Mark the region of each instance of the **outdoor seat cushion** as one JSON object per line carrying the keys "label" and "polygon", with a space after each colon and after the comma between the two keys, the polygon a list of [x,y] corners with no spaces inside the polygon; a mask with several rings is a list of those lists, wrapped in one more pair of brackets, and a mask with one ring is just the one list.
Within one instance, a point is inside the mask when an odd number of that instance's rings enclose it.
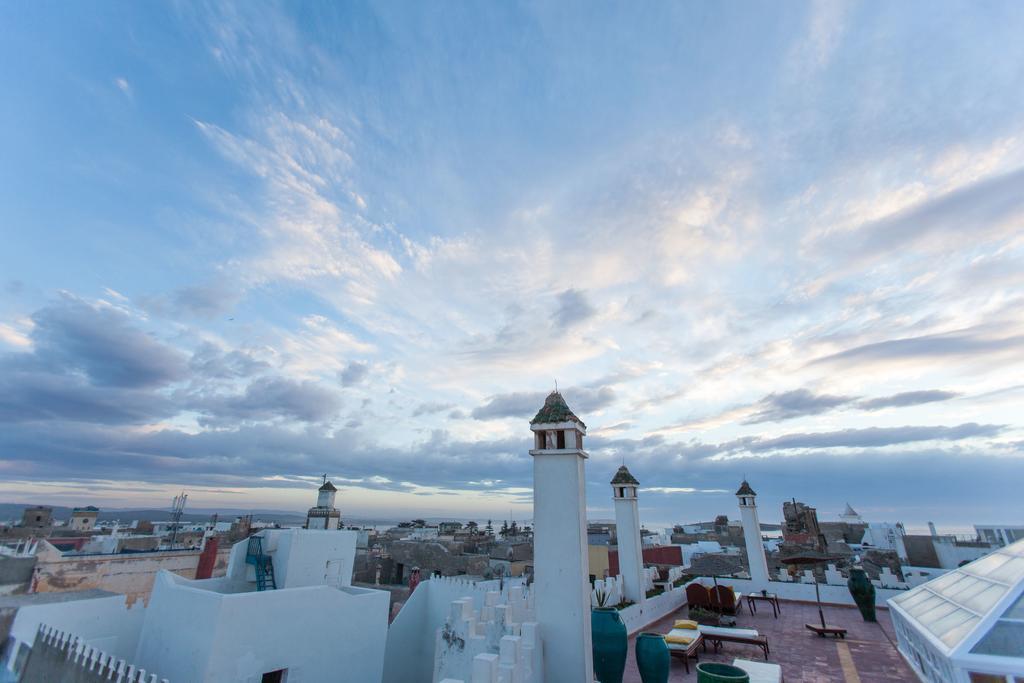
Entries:
{"label": "outdoor seat cushion", "polygon": [[701,625],[698,629],[702,635],[715,636],[715,635],[741,637],[742,638],[755,638],[759,636],[758,630],[752,629],[747,629],[707,626]]}
{"label": "outdoor seat cushion", "polygon": [[680,620],[676,620],[673,626],[673,629],[687,629],[696,630],[699,626],[698,622],[691,620],[686,620],[682,619]]}
{"label": "outdoor seat cushion", "polygon": [[734,659],[732,663],[735,666],[747,672],[751,683],[780,683],[782,680],[782,674],[781,667],[775,664],[759,662],[743,659]]}
{"label": "outdoor seat cushion", "polygon": [[[688,651],[695,646],[700,634],[692,630],[686,629],[672,629],[669,634],[665,636],[666,645],[669,650],[680,651]],[[689,642],[673,642],[673,640],[681,640],[683,639],[689,639]]]}

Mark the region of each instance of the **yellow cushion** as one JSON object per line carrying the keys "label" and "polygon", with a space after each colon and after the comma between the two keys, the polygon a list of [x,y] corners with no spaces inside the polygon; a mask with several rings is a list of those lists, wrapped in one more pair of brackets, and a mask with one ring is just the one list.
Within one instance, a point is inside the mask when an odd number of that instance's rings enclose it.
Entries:
{"label": "yellow cushion", "polygon": [[670,634],[670,635],[665,636],[666,643],[677,644],[682,645],[686,645],[694,641],[693,637]]}
{"label": "yellow cushion", "polygon": [[674,624],[673,628],[678,629],[689,629],[696,630],[698,627],[698,622],[691,620],[676,620]]}

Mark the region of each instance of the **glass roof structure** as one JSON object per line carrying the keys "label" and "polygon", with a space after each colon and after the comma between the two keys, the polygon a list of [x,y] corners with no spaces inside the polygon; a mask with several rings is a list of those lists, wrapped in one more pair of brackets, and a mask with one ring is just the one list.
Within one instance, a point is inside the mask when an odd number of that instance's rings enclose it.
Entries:
{"label": "glass roof structure", "polygon": [[1024,541],[1018,541],[911,590],[905,594],[890,600],[890,604],[899,609],[916,628],[929,634],[933,643],[953,659],[966,659],[977,662],[976,656],[1024,658]]}

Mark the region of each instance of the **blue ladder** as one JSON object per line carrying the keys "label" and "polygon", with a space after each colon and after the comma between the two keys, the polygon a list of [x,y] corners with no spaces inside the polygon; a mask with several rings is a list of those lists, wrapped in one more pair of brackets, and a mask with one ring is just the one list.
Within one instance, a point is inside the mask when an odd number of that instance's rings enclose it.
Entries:
{"label": "blue ladder", "polygon": [[276,589],[276,583],[271,555],[264,554],[262,546],[262,537],[256,536],[251,536],[248,540],[246,559],[246,563],[254,565],[256,578],[257,590],[262,591],[269,589]]}

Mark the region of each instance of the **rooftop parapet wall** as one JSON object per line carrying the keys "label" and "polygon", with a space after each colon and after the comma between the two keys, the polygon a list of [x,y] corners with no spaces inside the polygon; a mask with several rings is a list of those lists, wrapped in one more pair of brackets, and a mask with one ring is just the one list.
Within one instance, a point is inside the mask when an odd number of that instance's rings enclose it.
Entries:
{"label": "rooftop parapet wall", "polygon": [[520,586],[510,587],[506,603],[500,604],[501,594],[496,591],[487,592],[483,609],[475,610],[473,598],[466,597],[451,602],[449,615],[436,637],[433,680],[471,680],[475,683],[535,683],[541,675],[542,650],[531,595]]}
{"label": "rooftop parapet wall", "polygon": [[[163,572],[158,578],[140,639],[136,661],[141,665],[160,670],[175,682],[257,680],[265,673],[282,669],[295,671],[301,668],[303,681],[335,681],[338,670],[346,673],[345,681],[380,681],[386,639],[389,596],[386,591],[350,587],[308,586],[262,591],[244,590],[232,593],[239,584],[231,578],[191,581]],[[196,623],[203,628],[189,628]]]}
{"label": "rooftop parapet wall", "polygon": [[168,683],[167,679],[146,671],[93,647],[86,645],[82,638],[41,624],[38,631],[21,679],[22,683],[44,683],[55,681],[66,683],[108,683],[112,681],[119,683]]}
{"label": "rooftop parapet wall", "polygon": [[516,581],[506,581],[503,585],[498,581],[473,582],[459,577],[436,577],[419,584],[392,623],[388,631],[383,682],[388,683],[401,683],[432,680],[432,664],[434,660],[435,636],[444,624],[450,613],[452,602],[467,597],[473,599],[473,609],[479,610],[484,607],[488,592],[499,590],[503,597],[498,602],[506,602],[509,590],[520,583]]}

